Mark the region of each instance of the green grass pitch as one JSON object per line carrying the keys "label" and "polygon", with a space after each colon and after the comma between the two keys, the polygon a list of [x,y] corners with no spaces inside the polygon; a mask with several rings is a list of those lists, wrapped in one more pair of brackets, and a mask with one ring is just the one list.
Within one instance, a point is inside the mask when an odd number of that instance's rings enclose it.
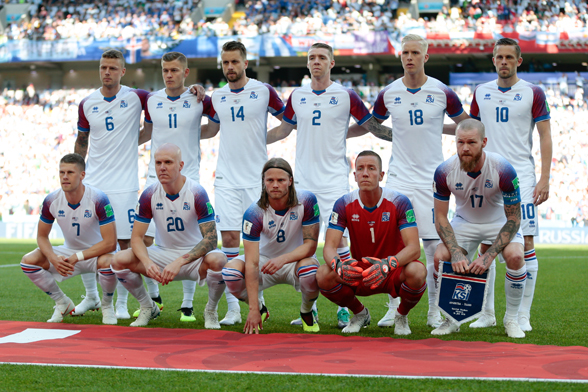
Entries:
{"label": "green grass pitch", "polygon": [[[368,378],[283,375],[230,374],[118,369],[89,369],[15,365],[0,365],[0,390],[64,390],[73,388],[87,390],[137,389],[146,390],[160,390],[163,385],[168,389],[193,389],[195,385],[213,390],[242,390],[255,388],[264,389],[277,386],[282,390],[327,390],[358,389],[383,390],[392,387],[416,390],[585,390],[586,384],[445,380],[407,380],[372,377]],[[439,338],[447,340],[502,342],[512,342],[543,345],[584,346],[588,345],[588,318],[586,311],[588,268],[588,246],[536,246],[540,266],[531,320],[533,329],[523,341],[510,339],[505,335],[501,320],[504,313],[504,292],[503,288],[504,265],[497,265],[496,305],[497,327],[479,330],[464,326],[459,333]],[[54,302],[32,284],[17,266],[23,254],[35,248],[34,241],[0,240],[0,319],[43,322],[52,315]],[[301,296],[290,287],[277,286],[265,291],[264,295],[271,317],[262,333],[302,333],[300,327],[290,326],[290,321],[298,316]],[[150,327],[183,328],[203,328],[202,312],[207,298],[207,287],[197,288],[194,305],[197,321],[193,323],[180,323],[178,311],[182,298],[182,284],[174,283],[160,289],[165,307],[160,317],[151,323]],[[394,338],[393,329],[377,328],[376,323],[386,312],[386,295],[361,298],[372,314],[372,325],[361,332],[361,336]],[[425,296],[409,315],[412,334],[403,339],[429,339],[431,328],[426,326],[427,300]],[[321,334],[341,334],[336,326],[336,306],[321,296],[318,301]],[[78,304],[84,291],[81,279],[74,278],[59,284],[65,293]],[[90,312],[82,317],[66,317],[63,323],[82,324],[101,324],[101,312]],[[135,299],[129,296],[129,311],[133,311],[139,306]],[[226,310],[226,301],[222,299],[219,306],[219,317],[223,316]],[[242,332],[243,324],[222,329]],[[242,317],[247,317],[247,306],[241,303]],[[131,320],[120,320],[119,325],[129,325]],[[322,255],[321,246],[316,255]]]}

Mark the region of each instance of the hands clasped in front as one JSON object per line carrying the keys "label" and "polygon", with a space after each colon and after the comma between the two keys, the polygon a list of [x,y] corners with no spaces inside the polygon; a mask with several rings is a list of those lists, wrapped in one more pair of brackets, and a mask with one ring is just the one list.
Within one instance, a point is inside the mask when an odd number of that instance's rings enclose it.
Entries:
{"label": "hands clasped in front", "polygon": [[358,286],[362,283],[372,289],[379,287],[398,266],[398,262],[395,256],[390,256],[383,259],[372,257],[362,258],[363,265],[371,265],[365,269],[360,266],[358,261],[353,259],[342,261],[337,257],[331,261],[331,266],[344,283],[351,286]]}

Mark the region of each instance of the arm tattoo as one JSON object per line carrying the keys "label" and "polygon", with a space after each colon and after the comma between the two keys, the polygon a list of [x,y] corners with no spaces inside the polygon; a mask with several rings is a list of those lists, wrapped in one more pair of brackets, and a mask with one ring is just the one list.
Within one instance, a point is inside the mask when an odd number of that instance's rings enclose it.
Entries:
{"label": "arm tattoo", "polygon": [[496,239],[486,253],[493,252],[497,255],[512,241],[519,229],[521,217],[521,206],[519,202],[518,204],[504,206],[505,213],[507,217],[507,221],[501,229]]}
{"label": "arm tattoo", "polygon": [[440,237],[450,253],[452,262],[456,262],[460,260],[458,256],[459,252],[463,253],[463,249],[458,244],[452,227],[449,223],[446,225],[439,223],[437,227],[437,231]]}
{"label": "arm tattoo", "polygon": [[184,259],[188,259],[190,262],[202,257],[212,250],[216,248],[218,243],[217,236],[216,225],[214,221],[210,221],[199,225],[203,238],[193,249],[183,256]]}
{"label": "arm tattoo", "polygon": [[387,127],[380,123],[372,116],[366,123],[368,131],[380,139],[392,142],[392,128]]}
{"label": "arm tattoo", "polygon": [[74,148],[74,152],[80,154],[81,156],[85,158],[88,150],[88,148],[89,132],[84,132],[78,131],[78,135],[75,144]]}
{"label": "arm tattoo", "polygon": [[319,223],[311,225],[302,227],[303,239],[303,241],[307,240],[311,240],[317,242],[318,242],[318,237],[320,224]]}

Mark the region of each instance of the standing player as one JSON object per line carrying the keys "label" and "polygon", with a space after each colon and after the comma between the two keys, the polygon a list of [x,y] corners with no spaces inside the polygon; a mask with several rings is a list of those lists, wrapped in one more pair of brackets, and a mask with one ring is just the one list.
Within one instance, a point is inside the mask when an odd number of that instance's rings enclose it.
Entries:
{"label": "standing player", "polygon": [[[103,292],[102,302],[103,324],[116,324],[117,320],[112,303],[117,281],[106,258],[100,256],[116,250],[116,230],[114,213],[107,196],[96,188],[85,186],[82,182],[85,176],[85,161],[79,154],[67,154],[60,160],[59,171],[61,189],[49,194],[44,201],[38,226],[37,241],[39,247],[22,258],[21,267],[26,276],[36,285],[56,302],[55,310],[48,322],[61,322],[64,315],[70,314],[74,309],[74,304],[61,290],[56,283],[82,273],[98,273]],[[61,246],[51,246],[49,234],[56,219],[65,237],[65,244]]]}
{"label": "standing player", "polygon": [[[222,249],[229,261],[239,254],[241,219],[246,209],[257,200],[261,192],[258,175],[267,160],[267,112],[281,120],[284,110],[284,106],[274,88],[269,85],[247,77],[245,71],[248,65],[246,48],[241,42],[229,41],[222,46],[221,56],[223,73],[229,84],[213,92],[212,97],[211,122],[202,129],[203,138],[212,137],[220,131],[219,152],[215,180],[215,206],[217,213],[216,219],[222,238]],[[231,325],[241,322],[240,306],[237,299],[227,291],[228,311],[225,318],[220,321],[221,325]]]}
{"label": "standing player", "polygon": [[[431,192],[431,183],[435,169],[444,160],[442,150],[442,137],[445,112],[456,124],[467,117],[455,92],[438,80],[426,75],[423,67],[429,58],[427,41],[418,35],[410,34],[402,39],[401,63],[404,69],[404,77],[393,82],[380,92],[373,108],[373,116],[381,122],[392,116],[394,139],[389,166],[386,186],[400,192],[408,197],[414,207],[420,236],[422,240],[426,258],[429,307],[427,322],[429,326],[438,327],[441,323],[441,315],[435,304],[436,300],[434,261],[434,253],[438,238],[434,225],[433,214],[433,196]],[[379,322],[377,326],[388,327],[393,325],[397,301],[390,299],[389,310]]]}
{"label": "standing player", "polygon": [[301,318],[304,331],[319,332],[319,326],[312,313],[312,307],[319,294],[316,278],[316,273],[319,263],[315,255],[318,239],[320,214],[316,198],[312,193],[305,191],[296,191],[293,181],[292,170],[288,162],[281,158],[272,158],[264,165],[262,173],[263,189],[259,201],[251,205],[245,213],[243,219],[244,256],[237,256],[223,268],[223,277],[229,291],[238,298],[249,303],[249,312],[244,329],[244,333],[259,333],[268,309],[258,301],[258,292],[278,284],[289,284],[302,293]]}
{"label": "standing player", "polygon": [[[517,69],[523,61],[519,45],[513,39],[503,38],[496,42],[493,53],[493,60],[498,76],[497,80],[480,85],[475,90],[471,108],[471,116],[482,121],[485,126],[489,139],[486,150],[501,154],[513,165],[520,177],[521,187],[521,209],[522,215],[521,226],[525,242],[525,260],[527,271],[527,282],[518,318],[522,331],[531,331],[530,314],[538,271],[538,264],[534,247],[534,236],[538,235],[538,217],[536,207],[547,200],[549,196],[549,183],[552,154],[552,146],[549,109],[544,92],[541,88],[518,78]],[[495,268],[494,263],[491,268],[492,282],[488,290],[487,306],[481,318],[469,326],[474,327],[486,327],[495,325],[494,302],[494,284]],[[535,124],[539,134],[541,158],[541,176],[537,183],[535,175],[535,164],[532,153],[532,135]],[[483,246],[482,251],[487,247]]]}
{"label": "standing player", "polygon": [[[343,329],[344,333],[358,333],[361,328],[370,324],[371,319],[368,309],[363,306],[356,296],[366,296],[383,293],[403,299],[395,314],[395,335],[409,335],[411,331],[408,325],[407,314],[419,301],[426,288],[426,267],[416,259],[420,256],[419,236],[412,205],[407,197],[393,190],[380,187],[379,182],[383,179],[382,162],[380,156],[371,151],[363,151],[357,156],[355,176],[359,189],[338,199],[333,208],[326,237],[323,255],[325,261],[331,262],[320,267],[317,276],[318,285],[324,296],[338,305],[347,307],[353,311],[354,315],[348,326]],[[346,228],[349,232],[353,259],[344,261],[339,258],[336,248]]]}
{"label": "standing player", "polygon": [[[467,273],[482,274],[488,269],[497,255],[501,253],[506,261],[505,291],[506,295],[506,313],[504,317],[504,325],[507,335],[512,338],[524,338],[525,334],[518,325],[518,312],[524,292],[527,273],[523,256],[523,234],[519,231],[521,218],[519,181],[515,170],[509,162],[498,154],[484,151],[487,141],[483,124],[477,120],[469,119],[463,121],[457,126],[456,135],[457,156],[453,156],[439,166],[436,171],[434,179],[435,201],[435,224],[441,240],[435,253],[435,262],[436,268],[440,260],[451,261],[453,270],[458,273]],[[460,326],[448,318],[436,329],[432,331],[432,335],[443,335],[458,331]],[[465,256],[472,256],[482,241],[490,241],[492,244],[484,254],[473,262]],[[447,217],[450,196],[453,192],[456,200],[456,213],[450,224]]]}
{"label": "standing player", "polygon": [[[308,53],[307,67],[311,74],[311,83],[293,91],[289,98],[281,125],[268,132],[268,144],[286,138],[296,126],[296,185],[301,189],[309,190],[316,195],[322,215],[321,222],[325,231],[334,202],[342,195],[349,191],[349,167],[346,155],[346,138],[350,137],[349,128],[350,117],[353,117],[364,132],[379,132],[390,135],[390,129],[381,125],[373,118],[356,92],[333,82],[330,78],[335,62],[332,47],[323,43],[314,43]],[[341,329],[349,323],[349,314],[347,309],[338,309],[338,324]],[[346,239],[342,238],[337,251],[342,260],[349,258],[349,249]],[[360,135],[354,132],[353,136]]]}
{"label": "standing player", "polygon": [[[130,326],[146,326],[150,320],[156,318],[160,312],[159,308],[149,296],[143,284],[140,274],[147,276],[165,285],[174,280],[191,279],[203,286],[205,280],[209,289],[209,298],[204,311],[204,327],[211,329],[219,329],[217,310],[218,302],[225,288],[221,272],[226,262],[224,254],[216,248],[217,244],[216,226],[214,220],[214,211],[204,188],[181,173],[183,166],[180,148],[172,144],[164,144],[154,153],[156,173],[159,181],[146,188],[140,198],[131,240],[132,248],[118,253],[112,258],[112,269],[125,287],[141,304],[140,315]],[[143,240],[152,218],[157,228],[154,246],[146,247]]]}
{"label": "standing player", "polygon": [[[148,95],[145,111],[145,131],[139,142],[141,144],[151,139],[151,151],[155,151],[166,142],[185,147],[183,155],[184,165],[182,173],[196,183],[199,183],[199,173],[201,152],[200,147],[201,120],[203,115],[209,116],[211,108],[210,98],[206,96],[202,102],[185,86],[185,81],[189,73],[187,58],[181,52],[170,52],[163,55],[162,60],[162,74],[166,87]],[[187,322],[196,321],[193,312],[193,300],[195,292],[196,282],[191,280],[182,280],[184,296],[180,309],[181,313],[180,320]],[[162,302],[157,283],[146,277],[150,296],[162,308]],[[145,189],[157,181],[154,156],[151,156]],[[152,242],[155,235],[155,225],[152,221],[146,234],[148,244]],[[139,311],[135,311],[134,317],[139,316]]]}
{"label": "standing player", "polygon": [[[107,50],[102,55],[100,62],[100,76],[102,87],[83,99],[79,104],[78,134],[75,144],[75,152],[85,158],[88,153],[86,184],[100,189],[108,195],[117,218],[116,222],[119,248],[124,249],[129,247],[139,186],[138,175],[138,147],[141,113],[144,108],[148,92],[121,85],[120,82],[126,71],[123,54],[116,50]],[[86,311],[99,308],[99,302],[95,274],[86,274],[82,276],[86,290],[86,297],[76,308],[72,315],[83,315]],[[130,318],[127,309],[127,294],[123,287],[119,285],[117,301],[117,318]]]}

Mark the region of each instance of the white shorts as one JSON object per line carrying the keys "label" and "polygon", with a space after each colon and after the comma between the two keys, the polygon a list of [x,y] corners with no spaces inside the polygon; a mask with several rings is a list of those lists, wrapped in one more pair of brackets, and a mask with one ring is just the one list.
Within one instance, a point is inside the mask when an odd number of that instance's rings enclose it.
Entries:
{"label": "white shorts", "polygon": [[259,200],[261,193],[261,186],[258,187],[238,189],[215,187],[215,201],[216,223],[217,230],[222,231],[241,231],[243,216],[245,212],[251,205]]}
{"label": "white shorts", "polygon": [[137,192],[116,193],[110,192],[111,193],[105,192],[109,199],[114,212],[118,240],[130,240],[135,214],[135,210],[138,200],[138,196]]}
{"label": "white shorts", "polygon": [[[50,263],[50,267],[48,271],[51,273],[57,282],[61,282],[74,276],[86,273],[97,273],[97,257],[77,262],[74,266],[73,274],[69,276],[65,277],[60,274],[56,269],[54,265]],[[54,246],[53,249],[54,253],[59,256],[69,257],[74,254],[81,250],[73,250],[63,245],[60,246]]]}
{"label": "white shorts", "polygon": [[386,187],[399,192],[408,197],[412,204],[416,219],[419,235],[420,238],[424,240],[435,240],[439,239],[434,222],[434,197],[432,189],[411,189],[391,186],[389,181],[387,182]]}
{"label": "white shorts", "polygon": [[533,203],[533,194],[535,187],[520,187],[521,197],[521,223],[520,227],[524,236],[538,236],[539,232],[538,221],[539,223],[538,211],[537,207]]}
{"label": "white shorts", "polygon": [[[458,245],[464,248],[469,253],[465,256],[472,262],[477,254],[477,248],[482,242],[492,244],[505,223],[505,220],[499,220],[494,222],[481,224],[479,223],[471,223],[456,215],[452,220],[451,223]],[[519,230],[511,242],[512,243],[519,243],[524,246],[524,239],[520,227]],[[500,262],[503,262],[502,257]]]}
{"label": "white shorts", "polygon": [[[315,194],[319,206],[320,214],[320,225],[321,223],[320,232],[322,233],[326,232],[334,205],[337,200],[349,192],[349,187],[328,191],[311,191]],[[344,233],[344,237],[348,237],[348,233],[347,228]]]}
{"label": "white shorts", "polygon": [[[259,274],[259,290],[261,291],[276,285],[279,284],[287,284],[293,286],[300,293],[300,285],[299,278],[296,274],[296,261],[283,266],[279,271],[272,275],[262,273],[261,268],[270,260],[267,256],[260,255],[259,264],[260,273]],[[233,260],[239,260],[245,263],[245,255],[241,255],[234,258]],[[319,266],[319,260],[314,259],[316,265]]]}
{"label": "white shorts", "polygon": [[[156,245],[154,245],[147,248],[149,258],[159,267],[162,269],[164,268],[178,258],[189,252],[192,248],[169,249],[160,247]],[[204,258],[202,257],[181,267],[180,271],[173,281],[186,280],[192,280],[197,282],[200,286],[204,286],[206,279],[201,280],[200,278],[199,269]],[[223,253],[218,249],[214,249],[206,254],[207,255],[213,253]]]}

